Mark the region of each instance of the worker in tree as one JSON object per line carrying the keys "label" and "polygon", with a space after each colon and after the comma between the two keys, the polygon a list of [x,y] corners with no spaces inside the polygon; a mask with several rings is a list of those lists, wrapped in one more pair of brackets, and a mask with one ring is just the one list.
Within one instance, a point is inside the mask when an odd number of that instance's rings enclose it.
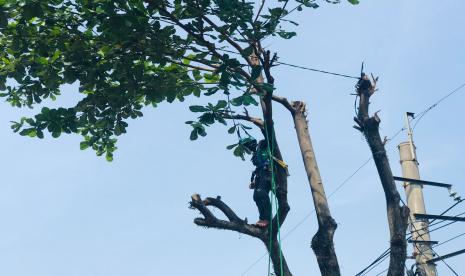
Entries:
{"label": "worker in tree", "polygon": [[253,152],[253,155],[251,161],[256,167],[252,174],[249,188],[254,190],[253,198],[258,208],[259,214],[259,219],[256,225],[260,227],[268,227],[271,216],[271,204],[269,196],[269,193],[271,189],[272,182],[271,164],[266,140],[259,141],[258,146],[255,139],[243,145]]}

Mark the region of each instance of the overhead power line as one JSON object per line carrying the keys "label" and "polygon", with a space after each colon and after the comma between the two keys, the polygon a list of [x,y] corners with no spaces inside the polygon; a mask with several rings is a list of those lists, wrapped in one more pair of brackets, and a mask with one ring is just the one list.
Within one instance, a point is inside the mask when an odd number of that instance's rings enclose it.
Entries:
{"label": "overhead power line", "polygon": [[[360,77],[357,77],[344,74],[340,73],[333,72],[325,70],[312,68],[304,66],[294,64],[278,61],[277,61],[274,63],[301,69],[320,73],[333,75],[347,78],[356,79],[360,79]],[[238,55],[242,55],[239,52],[235,51],[228,50],[224,49],[216,49],[220,51],[221,51]]]}
{"label": "overhead power line", "polygon": [[356,77],[344,74],[337,73],[324,70],[317,69],[301,66],[283,62],[277,61],[276,64],[279,64],[288,66],[305,70],[307,70],[321,73],[328,74],[338,76],[355,79],[360,79],[360,77]]}
{"label": "overhead power line", "polygon": [[439,104],[446,99],[459,91],[464,87],[465,87],[465,83],[454,89],[450,92],[448,93],[433,104],[418,114],[418,115],[414,117],[418,119],[414,125],[413,128],[414,130],[415,128],[423,117],[425,115]]}
{"label": "overhead power line", "polygon": [[444,244],[454,240],[460,237],[465,235],[465,231],[464,233],[462,233],[451,238],[445,241],[434,246],[432,247],[436,247]]}

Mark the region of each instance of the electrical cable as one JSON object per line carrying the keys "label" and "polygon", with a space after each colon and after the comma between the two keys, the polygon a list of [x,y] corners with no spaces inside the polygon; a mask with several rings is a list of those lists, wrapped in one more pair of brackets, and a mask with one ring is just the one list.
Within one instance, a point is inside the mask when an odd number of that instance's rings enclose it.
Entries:
{"label": "electrical cable", "polygon": [[420,115],[415,117],[416,119],[418,116],[418,119],[414,125],[413,128],[414,129],[423,117],[426,114],[440,103],[452,95],[460,90],[464,87],[465,87],[465,83],[464,83],[447,94],[441,98],[432,105],[427,108],[418,114]]}
{"label": "electrical cable", "polygon": [[376,276],[378,276],[382,274],[388,270],[389,268],[390,267],[387,268],[375,275]]}
{"label": "electrical cable", "polygon": [[359,276],[364,276],[366,275],[375,268],[382,263],[387,259],[388,259],[389,255],[388,253],[386,256],[382,258],[379,262],[372,267],[363,274]]}
{"label": "electrical cable", "polygon": [[379,262],[384,258],[389,255],[389,248],[386,250],[371,263],[365,268],[354,276],[361,276],[363,273],[368,272],[367,270],[374,265]]}
{"label": "electrical cable", "polygon": [[[439,259],[457,276],[459,276],[459,274],[443,259]],[[431,247],[428,249],[438,257],[440,258],[441,256]],[[417,249],[419,252],[419,254],[424,254],[424,252],[420,249],[416,243],[414,243],[414,245]],[[415,224],[413,223],[409,224],[414,228],[415,232],[417,232],[421,230],[417,230]],[[436,230],[451,224],[458,221],[452,221],[451,223],[437,228]],[[426,241],[422,236],[424,235],[420,235],[419,237],[424,241]],[[406,206],[405,202],[401,199],[402,203]],[[434,230],[430,231],[427,232],[430,233]]]}
{"label": "electrical cable", "polygon": [[[279,61],[276,61],[276,64],[279,64],[287,66],[305,70],[322,73],[324,74],[328,74],[342,77],[354,79],[360,79],[360,77],[357,77],[339,73],[329,71],[325,70],[312,68],[298,65],[293,64]],[[220,51],[221,51],[238,55],[242,55],[238,52],[224,49],[216,49]]]}
{"label": "electrical cable", "polygon": [[361,78],[348,75],[337,73],[332,72],[324,70],[317,69],[301,66],[283,62],[277,61],[276,60],[276,64],[279,64],[288,66],[305,70],[307,70],[322,73],[327,74],[344,77],[346,78],[359,79]]}
{"label": "electrical cable", "polygon": [[[363,273],[378,262],[380,263],[382,258],[390,253],[390,248],[388,248],[374,261],[368,266],[361,271],[356,276],[363,275],[360,273]],[[458,221],[453,221],[446,224],[432,230],[430,230],[426,232],[419,235],[419,239],[420,237],[421,239],[424,234],[433,232],[440,229],[457,222]],[[411,232],[418,232],[427,229],[432,226],[440,224],[445,222],[445,220],[443,220],[432,224],[427,227],[425,227],[420,229],[416,229]],[[460,201],[451,206],[441,213],[441,215],[445,214],[462,201]],[[419,250],[419,254],[423,254],[424,252],[414,244],[415,247]],[[412,233],[408,234],[406,238],[409,239],[412,237]],[[465,212],[464,212],[454,216],[457,217],[463,215]],[[401,199],[402,202],[405,206],[405,202]],[[392,136],[394,137],[399,133],[401,132],[399,131],[396,135]]]}
{"label": "electrical cable", "polygon": [[464,233],[462,233],[441,243],[435,245],[432,247],[437,247],[444,244],[456,239],[464,235],[465,235],[465,231]]}

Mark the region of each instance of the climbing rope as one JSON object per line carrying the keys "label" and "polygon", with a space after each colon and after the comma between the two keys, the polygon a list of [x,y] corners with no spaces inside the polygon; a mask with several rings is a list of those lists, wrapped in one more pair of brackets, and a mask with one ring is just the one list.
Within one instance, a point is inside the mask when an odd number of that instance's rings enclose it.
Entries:
{"label": "climbing rope", "polygon": [[[274,170],[275,171],[274,163],[275,159],[274,154],[274,132],[272,128],[271,140],[269,136],[268,129],[266,121],[265,122],[265,133],[267,144],[267,150],[269,158],[271,169],[271,174],[272,194],[270,198],[271,210],[271,215],[269,223],[269,251],[268,271],[268,275],[270,275],[270,263],[272,251],[272,246],[273,214],[273,202],[276,212],[278,232],[278,241],[280,264],[280,275],[282,276],[284,275],[283,270],[282,259],[281,240],[280,229],[278,200],[276,194],[276,186]],[[280,163],[277,164],[281,165]]]}

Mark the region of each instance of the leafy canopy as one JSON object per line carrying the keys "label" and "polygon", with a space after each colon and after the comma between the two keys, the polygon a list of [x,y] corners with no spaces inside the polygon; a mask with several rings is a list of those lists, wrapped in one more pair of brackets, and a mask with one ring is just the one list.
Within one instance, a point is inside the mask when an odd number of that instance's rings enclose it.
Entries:
{"label": "leafy canopy", "polygon": [[[256,94],[251,93],[250,87],[260,85],[254,81],[262,73],[263,65],[250,65],[249,58],[253,52],[260,54],[257,46],[261,40],[269,36],[277,36],[288,39],[294,36],[295,32],[285,30],[282,24],[295,23],[286,19],[288,12],[306,7],[317,8],[318,4],[311,0],[271,1],[260,8],[259,3],[235,0],[0,0],[0,96],[15,107],[32,107],[40,103],[43,107],[34,118],[23,118],[12,124],[12,129],[24,136],[43,138],[46,130],[56,139],[63,133],[77,133],[84,137],[81,149],[91,147],[100,155],[105,154],[108,160],[112,160],[115,147],[116,137],[126,132],[128,118],[134,119],[143,116],[142,108],[149,105],[154,106],[162,102],[183,101],[186,96],[209,96],[221,91],[226,99],[204,106],[190,106],[191,111],[201,113],[197,120],[186,122],[192,126],[191,139],[206,135],[205,127],[217,122],[225,124],[234,112],[231,107],[257,105]],[[60,87],[65,84],[72,84],[78,82],[80,98],[72,108],[47,108],[41,102],[45,99],[55,100],[60,94]],[[248,127],[235,122],[228,132],[247,131]],[[237,156],[243,156],[245,150],[238,143],[230,147]],[[272,84],[263,84],[264,91],[272,91]],[[236,97],[229,99],[231,92],[236,92]],[[348,0],[354,4],[358,1]]]}

